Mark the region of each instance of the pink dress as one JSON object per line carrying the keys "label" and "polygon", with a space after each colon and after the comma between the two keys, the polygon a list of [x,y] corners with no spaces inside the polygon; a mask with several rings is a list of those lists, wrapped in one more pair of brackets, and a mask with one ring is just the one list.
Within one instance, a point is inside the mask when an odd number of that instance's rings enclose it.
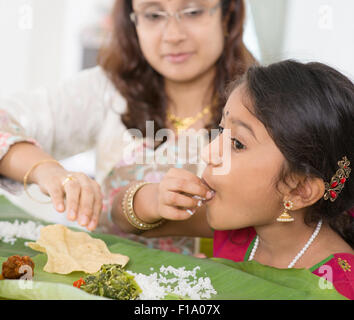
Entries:
{"label": "pink dress", "polygon": [[[331,255],[324,260],[309,269],[314,274],[320,277],[324,277],[326,274],[326,280],[332,280],[333,285],[338,292],[349,299],[354,300],[354,255],[346,253],[337,253]],[[214,231],[214,257],[229,259],[236,262],[247,261],[253,247],[256,236],[256,232],[254,228],[247,228],[243,229],[230,231]],[[330,270],[332,278],[328,277],[328,270]]]}

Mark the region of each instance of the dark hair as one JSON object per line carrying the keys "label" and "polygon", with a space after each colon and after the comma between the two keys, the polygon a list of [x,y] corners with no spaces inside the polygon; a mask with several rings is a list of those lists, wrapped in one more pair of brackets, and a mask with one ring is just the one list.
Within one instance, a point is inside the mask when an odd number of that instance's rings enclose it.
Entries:
{"label": "dark hair", "polygon": [[[165,90],[161,90],[164,86],[164,79],[148,63],[144,57],[139,45],[135,26],[129,17],[132,11],[132,0],[116,0],[112,13],[113,23],[113,33],[108,45],[102,48],[99,58],[99,62],[112,81],[119,92],[127,100],[127,112],[122,115],[122,120],[127,129],[134,128],[139,129],[145,136],[145,127],[147,119],[154,121],[155,133],[166,126],[166,110],[168,99]],[[243,27],[245,16],[245,6],[243,0],[222,0],[223,21],[226,35],[223,53],[216,63],[217,70],[213,85],[213,97],[215,102],[211,111],[213,115],[212,123],[205,126],[209,129],[217,126],[221,118],[222,110],[225,103],[224,94],[226,85],[236,77],[240,77],[255,60],[243,43]]]}
{"label": "dark hair", "polygon": [[[354,83],[341,73],[322,63],[313,62],[304,64],[293,60],[288,60],[266,66],[252,66],[245,75],[242,82],[246,84],[246,91],[252,105],[252,111],[263,124],[286,160],[285,165],[282,169],[278,182],[284,181],[288,175],[293,173],[311,177],[321,178],[325,182],[329,182],[339,168],[337,163],[345,156],[354,164]],[[354,207],[354,177],[348,177],[343,189],[334,202],[322,198],[309,208],[305,216],[305,223],[309,224],[319,221],[322,217],[353,249],[354,245],[354,220],[349,210]]]}

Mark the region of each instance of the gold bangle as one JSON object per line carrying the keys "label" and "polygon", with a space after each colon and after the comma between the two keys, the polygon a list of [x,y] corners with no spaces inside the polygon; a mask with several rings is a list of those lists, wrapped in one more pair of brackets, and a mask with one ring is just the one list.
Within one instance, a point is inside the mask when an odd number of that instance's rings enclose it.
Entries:
{"label": "gold bangle", "polygon": [[35,164],[28,170],[23,179],[24,190],[27,196],[34,201],[43,204],[49,204],[53,201],[40,201],[32,197],[29,193],[27,189],[28,185],[28,179],[33,170],[39,166],[40,165],[46,163],[55,163],[60,165],[61,164],[57,161],[52,159],[47,159],[49,160],[43,160]]}
{"label": "gold bangle", "polygon": [[153,229],[161,225],[164,221],[163,219],[153,224],[147,223],[139,219],[136,215],[133,208],[134,198],[135,194],[144,186],[151,183],[145,182],[141,182],[129,188],[125,193],[122,202],[123,213],[124,213],[126,217],[128,222],[134,227],[137,229],[146,231],[149,230]]}

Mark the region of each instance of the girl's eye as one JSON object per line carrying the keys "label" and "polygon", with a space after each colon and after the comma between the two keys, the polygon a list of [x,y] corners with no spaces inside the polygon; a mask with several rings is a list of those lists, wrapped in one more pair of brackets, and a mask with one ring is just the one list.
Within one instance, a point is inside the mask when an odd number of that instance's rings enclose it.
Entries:
{"label": "girl's eye", "polygon": [[222,134],[224,129],[224,128],[219,125],[218,127],[219,133],[220,134]]}
{"label": "girl's eye", "polygon": [[[235,138],[231,138],[232,145],[234,149],[238,150],[242,150],[246,148],[247,147],[240,142],[240,141]],[[219,125],[218,127],[219,133],[220,134],[222,134],[224,130],[224,128],[223,127]]]}
{"label": "girl's eye", "polygon": [[231,141],[232,141],[232,145],[235,149],[240,150],[246,149],[245,148],[245,147],[241,142],[234,138],[232,138]]}

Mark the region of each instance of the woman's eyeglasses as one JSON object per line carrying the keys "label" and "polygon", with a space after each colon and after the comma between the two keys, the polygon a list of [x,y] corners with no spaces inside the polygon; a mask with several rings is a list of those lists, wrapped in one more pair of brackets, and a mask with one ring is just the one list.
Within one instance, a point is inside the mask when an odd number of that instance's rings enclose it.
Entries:
{"label": "woman's eyeglasses", "polygon": [[190,7],[176,12],[174,13],[170,13],[165,11],[153,10],[147,10],[139,12],[131,12],[130,17],[131,21],[137,26],[142,28],[159,29],[163,29],[167,24],[171,17],[175,17],[177,21],[187,27],[193,27],[203,25],[209,22],[211,17],[221,5],[221,1],[219,3],[212,7],[211,8],[203,5],[199,5],[194,7]]}

